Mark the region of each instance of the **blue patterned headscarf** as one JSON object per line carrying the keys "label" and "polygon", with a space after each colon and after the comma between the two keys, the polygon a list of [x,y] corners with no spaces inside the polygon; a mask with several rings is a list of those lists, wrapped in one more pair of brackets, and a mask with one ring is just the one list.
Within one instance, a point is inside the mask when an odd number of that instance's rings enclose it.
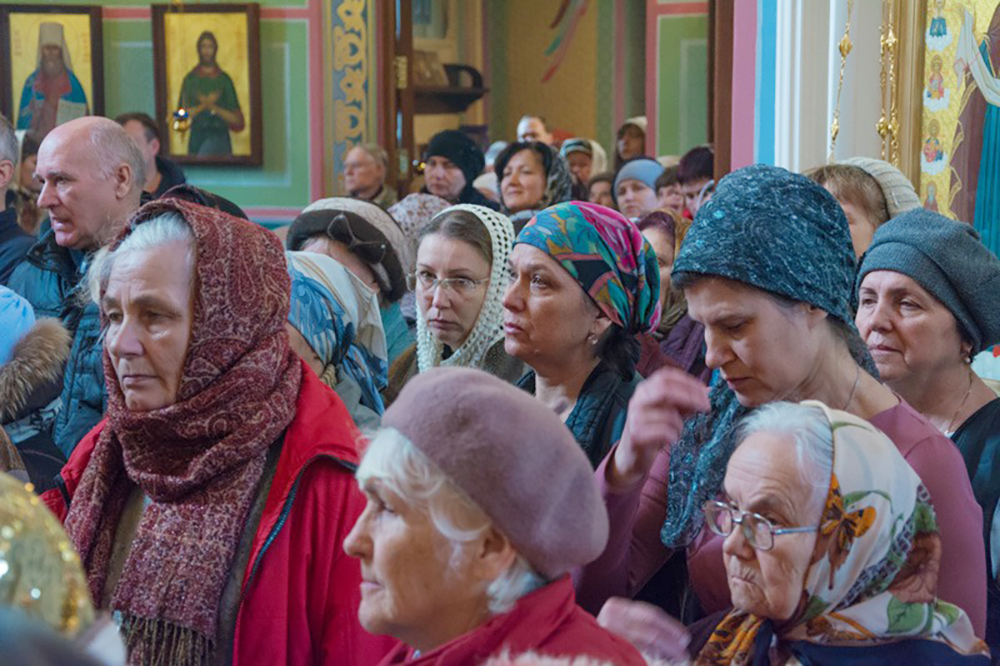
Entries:
{"label": "blue patterned headscarf", "polygon": [[631,334],[654,331],[658,325],[661,313],[659,272],[655,254],[635,224],[616,211],[596,204],[575,201],[554,205],[536,214],[518,235],[515,244],[528,244],[548,254],[574,278],[610,320]]}
{"label": "blue patterned headscarf", "polygon": [[324,364],[321,380],[332,387],[345,375],[358,383],[362,393],[361,403],[380,415],[385,411],[380,392],[387,384],[388,358],[386,338],[375,293],[342,265],[328,256],[309,252],[286,252],[288,268],[292,283],[289,322],[303,337]]}
{"label": "blue patterned headscarf", "polygon": [[[674,263],[672,280],[706,277],[722,277],[822,309],[855,332],[849,343],[852,357],[873,376],[878,375],[867,349],[854,327],[850,301],[856,264],[847,220],[840,205],[826,190],[807,178],[778,167],[755,165],[737,170],[721,180],[713,198],[700,208]],[[701,506],[719,491],[735,442],[734,432],[739,421],[751,410],[741,405],[726,383],[717,377],[710,390],[711,411],[688,419],[683,434],[671,451],[666,520],[660,538],[670,549],[685,546],[693,540],[702,527]]]}

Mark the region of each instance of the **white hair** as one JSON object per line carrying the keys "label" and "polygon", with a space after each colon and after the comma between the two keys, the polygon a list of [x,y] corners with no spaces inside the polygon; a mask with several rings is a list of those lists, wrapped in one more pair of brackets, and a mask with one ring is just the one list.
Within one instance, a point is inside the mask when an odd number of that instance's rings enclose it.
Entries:
{"label": "white hair", "polygon": [[0,161],[11,161],[16,167],[20,160],[20,152],[18,139],[14,129],[10,121],[0,113]]}
{"label": "white hair", "polygon": [[104,179],[110,178],[119,165],[125,163],[130,167],[132,174],[131,193],[140,194],[144,187],[147,175],[144,158],[138,146],[125,131],[121,126],[113,122],[106,123],[102,122],[93,125],[90,129],[90,145],[93,151],[99,172]]}
{"label": "white hair", "polygon": [[762,406],[746,417],[740,427],[738,439],[741,443],[754,433],[765,433],[787,436],[793,441],[798,469],[804,483],[814,488],[823,500],[830,486],[833,467],[833,435],[829,421],[824,411],[818,407],[788,402],[776,402]]}
{"label": "white hair", "polygon": [[168,212],[140,223],[113,251],[106,246],[96,253],[87,274],[87,290],[90,299],[99,302],[101,292],[107,284],[115,261],[121,257],[133,253],[176,243],[185,243],[188,248],[187,260],[193,264],[195,253],[195,237],[188,223],[178,213]]}
{"label": "white hair", "polygon": [[[376,432],[365,452],[356,474],[357,481],[362,486],[370,479],[376,479],[410,505],[428,514],[434,528],[452,543],[452,563],[463,557],[465,544],[482,536],[494,526],[489,516],[401,433],[393,428],[383,428]],[[487,591],[490,613],[497,614],[508,612],[521,597],[543,586],[547,582],[520,554],[507,571],[489,584]]]}

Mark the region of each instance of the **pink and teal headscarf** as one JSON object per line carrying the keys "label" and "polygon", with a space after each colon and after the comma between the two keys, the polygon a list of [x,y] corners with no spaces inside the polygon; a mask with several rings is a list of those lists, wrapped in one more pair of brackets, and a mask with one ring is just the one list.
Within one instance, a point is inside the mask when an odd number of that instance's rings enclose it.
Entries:
{"label": "pink and teal headscarf", "polygon": [[660,320],[659,273],[654,252],[635,224],[614,210],[592,203],[573,201],[553,205],[538,213],[518,234],[515,244],[528,244],[541,250],[558,262],[580,285],[609,319],[633,335],[655,330]]}

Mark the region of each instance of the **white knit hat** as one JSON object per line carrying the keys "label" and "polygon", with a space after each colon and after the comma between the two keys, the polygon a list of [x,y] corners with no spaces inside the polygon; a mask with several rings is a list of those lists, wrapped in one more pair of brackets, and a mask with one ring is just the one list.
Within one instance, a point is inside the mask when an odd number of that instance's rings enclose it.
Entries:
{"label": "white knit hat", "polygon": [[886,201],[890,219],[910,210],[921,207],[921,202],[912,184],[900,170],[887,162],[876,158],[860,157],[855,157],[839,162],[842,164],[856,167],[861,169],[873,177],[881,187]]}

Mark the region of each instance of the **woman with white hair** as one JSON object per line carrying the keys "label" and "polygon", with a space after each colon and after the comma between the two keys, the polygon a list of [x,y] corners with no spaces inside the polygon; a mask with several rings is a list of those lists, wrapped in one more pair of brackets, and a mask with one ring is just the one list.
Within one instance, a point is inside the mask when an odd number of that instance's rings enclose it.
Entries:
{"label": "woman with white hair", "polygon": [[557,416],[533,397],[484,372],[467,368],[436,368],[414,378],[384,415],[383,425],[366,450],[356,475],[368,505],[344,543],[345,552],[361,561],[362,580],[359,619],[368,632],[391,635],[400,641],[382,664],[475,664],[500,653],[590,657],[625,666],[646,663],[627,642],[601,629],[592,617],[577,606],[568,571],[596,558],[605,546],[609,523],[586,457]]}

